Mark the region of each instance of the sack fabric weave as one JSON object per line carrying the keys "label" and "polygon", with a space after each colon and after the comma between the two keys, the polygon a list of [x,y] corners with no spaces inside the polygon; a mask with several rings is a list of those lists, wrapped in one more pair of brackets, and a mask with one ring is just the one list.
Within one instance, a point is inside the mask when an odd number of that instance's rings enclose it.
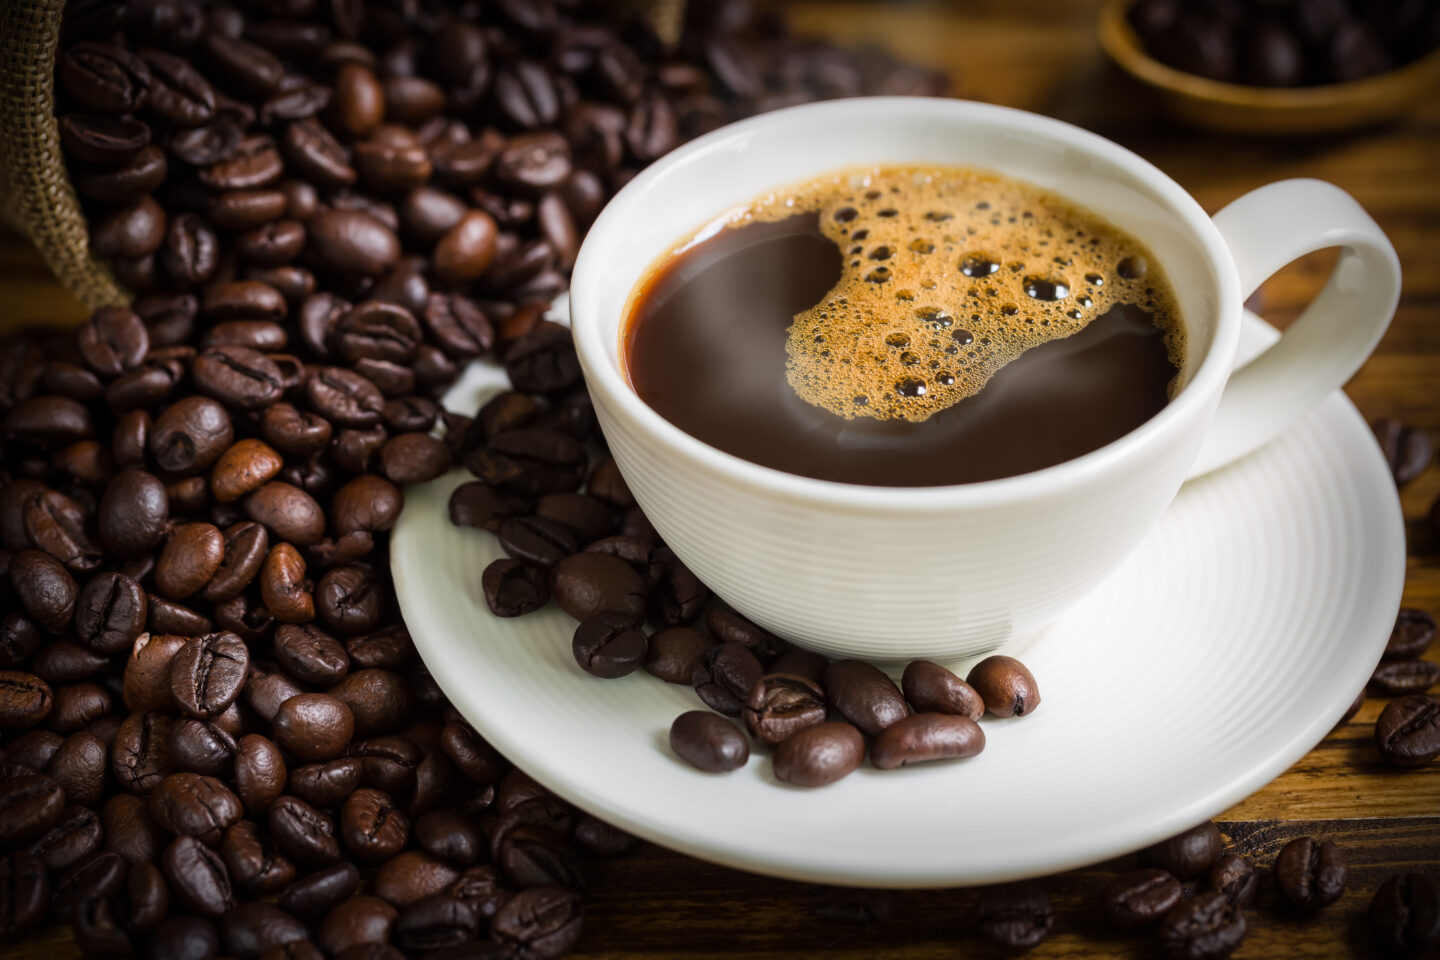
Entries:
{"label": "sack fabric weave", "polygon": [[0,168],[4,217],[33,243],[60,282],[88,307],[128,303],[130,298],[105,266],[90,255],[88,226],[69,177],[62,153],[54,110],[53,78],[64,0],[0,0]]}

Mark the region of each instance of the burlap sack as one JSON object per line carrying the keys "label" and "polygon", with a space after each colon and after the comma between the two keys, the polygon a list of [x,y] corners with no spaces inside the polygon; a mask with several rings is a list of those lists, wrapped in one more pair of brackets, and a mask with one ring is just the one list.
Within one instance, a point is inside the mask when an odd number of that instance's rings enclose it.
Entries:
{"label": "burlap sack", "polygon": [[[54,68],[64,0],[0,0],[0,192],[0,207],[7,221],[29,238],[63,286],[91,309],[108,304],[129,304],[130,297],[105,266],[90,255],[87,224],[66,170],[54,112]],[[658,35],[672,44],[678,36],[684,12],[684,0],[635,0],[634,5],[652,20]]]}
{"label": "burlap sack", "polygon": [[89,307],[129,302],[129,295],[118,285],[108,269],[90,255],[87,224],[69,179],[62,153],[54,111],[53,76],[64,0],[0,0],[0,169],[3,174],[3,213],[10,223],[30,239],[63,286]]}

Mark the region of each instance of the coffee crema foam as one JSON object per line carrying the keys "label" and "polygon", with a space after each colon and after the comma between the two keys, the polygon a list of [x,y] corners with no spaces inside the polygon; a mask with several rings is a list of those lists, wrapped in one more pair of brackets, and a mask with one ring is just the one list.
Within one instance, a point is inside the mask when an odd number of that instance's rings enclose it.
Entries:
{"label": "coffee crema foam", "polygon": [[1142,244],[1096,215],[1054,193],[1014,179],[967,167],[885,167],[847,170],[766,195],[726,217],[725,228],[818,212],[820,229],[844,254],[841,278],[819,304],[796,315],[786,342],[788,381],[801,399],[846,418],[902,419],[917,423],[981,390],[996,371],[1032,347],[1076,333],[1117,303],[1133,303],[1152,313],[1177,370],[1183,369],[1185,344],[1178,306],[1162,271]]}

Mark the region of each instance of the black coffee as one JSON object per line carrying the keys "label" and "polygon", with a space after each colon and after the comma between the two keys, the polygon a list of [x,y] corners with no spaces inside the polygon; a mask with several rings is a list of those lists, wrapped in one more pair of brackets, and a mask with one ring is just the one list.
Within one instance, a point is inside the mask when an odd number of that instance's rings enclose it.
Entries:
{"label": "black coffee", "polygon": [[795,474],[843,482],[898,486],[947,485],[1013,476],[1069,460],[1109,443],[1144,423],[1168,402],[1185,347],[1172,292],[1140,243],[1066,200],[1016,181],[964,169],[881,168],[861,176],[844,173],[761,199],[702,239],[665,258],[641,286],[631,304],[624,344],[630,381],[640,397],[674,424],[704,442],[751,461]]}

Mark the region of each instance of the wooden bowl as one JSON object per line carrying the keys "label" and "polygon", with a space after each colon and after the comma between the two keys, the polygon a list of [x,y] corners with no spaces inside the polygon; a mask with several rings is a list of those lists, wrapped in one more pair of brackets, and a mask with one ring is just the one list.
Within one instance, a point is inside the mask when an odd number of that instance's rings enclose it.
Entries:
{"label": "wooden bowl", "polygon": [[1398,117],[1422,98],[1440,89],[1440,49],[1395,70],[1357,81],[1308,87],[1266,88],[1215,81],[1170,67],[1149,56],[1125,15],[1133,0],[1111,0],[1102,11],[1099,28],[1101,44],[1109,57],[1125,72],[1147,88],[1165,111],[1186,124],[1218,132],[1270,136],[1331,133],[1359,128]]}

